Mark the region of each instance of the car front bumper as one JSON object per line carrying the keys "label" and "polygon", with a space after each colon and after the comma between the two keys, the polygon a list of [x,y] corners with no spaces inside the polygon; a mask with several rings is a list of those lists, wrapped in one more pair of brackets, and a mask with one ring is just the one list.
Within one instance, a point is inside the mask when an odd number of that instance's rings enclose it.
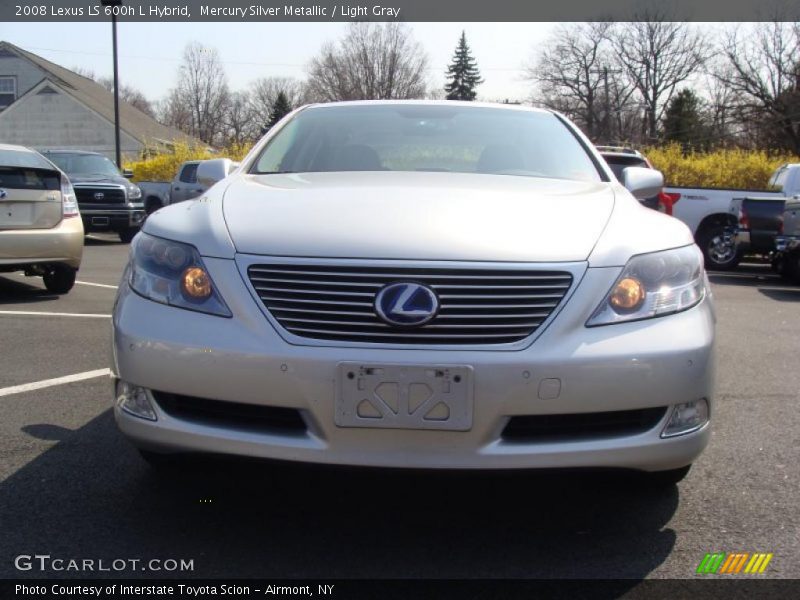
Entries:
{"label": "car front bumper", "polygon": [[77,270],[80,266],[84,243],[84,229],[80,218],[72,217],[63,219],[56,227],[45,229],[21,229],[0,231],[0,267],[22,267],[40,264],[64,264]]}
{"label": "car front bumper", "polygon": [[[644,321],[588,328],[583,325],[619,275],[621,268],[588,269],[562,310],[530,346],[516,351],[400,349],[289,344],[279,335],[251,294],[232,260],[204,259],[214,282],[234,315],[228,319],[161,305],[136,295],[124,281],[120,286],[113,323],[113,370],[121,380],[148,390],[227,402],[298,409],[306,426],[304,432],[287,434],[175,417],[154,402],[157,421],[141,419],[115,406],[115,417],[122,432],[137,446],[151,451],[217,453],[332,464],[420,468],[626,468],[654,471],[678,468],[692,463],[709,441],[710,426],[672,438],[660,437],[673,405],[707,398],[713,416],[714,312],[710,296],[687,312]],[[471,367],[473,375],[473,415],[469,431],[339,427],[336,423],[334,397],[341,362],[369,365],[455,365]],[[510,417],[529,415],[568,415],[651,408],[671,407],[654,427],[629,435],[569,438],[544,441],[509,441],[501,435]],[[554,379],[561,383],[556,394],[551,385]]]}
{"label": "car front bumper", "polygon": [[143,204],[137,204],[133,207],[125,208],[120,208],[116,204],[116,208],[108,207],[94,207],[81,209],[81,214],[84,224],[85,231],[97,231],[116,230],[140,227],[146,217],[146,212]]}

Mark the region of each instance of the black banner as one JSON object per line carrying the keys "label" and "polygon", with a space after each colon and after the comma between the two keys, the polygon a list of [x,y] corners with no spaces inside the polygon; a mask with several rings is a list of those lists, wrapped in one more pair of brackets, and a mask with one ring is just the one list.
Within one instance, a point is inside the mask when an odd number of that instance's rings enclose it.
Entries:
{"label": "black banner", "polygon": [[202,21],[256,22],[391,21],[424,22],[540,22],[611,20],[619,21],[652,20],[654,16],[676,21],[734,21],[799,20],[800,10],[797,4],[764,2],[760,0],[671,0],[664,2],[641,0],[563,0],[556,2],[521,0],[493,0],[489,2],[473,0],[383,0],[334,2],[327,0],[303,0],[282,2],[273,0],[127,0],[104,3],[118,6],[103,6],[100,0],[4,0],[0,5],[0,21],[48,21],[52,22],[101,21],[109,19],[113,13],[121,21],[161,22]]}
{"label": "black banner", "polygon": [[0,596],[3,600],[18,599],[59,600],[80,598],[104,600],[129,599],[172,600],[218,598],[244,599],[263,598],[317,598],[342,600],[361,599],[390,600],[457,598],[465,600],[561,599],[570,600],[623,598],[637,600],[671,600],[690,597],[728,600],[758,598],[762,600],[782,599],[800,596],[800,580],[758,579],[713,576],[682,580],[399,580],[123,580],[8,580],[0,582]]}

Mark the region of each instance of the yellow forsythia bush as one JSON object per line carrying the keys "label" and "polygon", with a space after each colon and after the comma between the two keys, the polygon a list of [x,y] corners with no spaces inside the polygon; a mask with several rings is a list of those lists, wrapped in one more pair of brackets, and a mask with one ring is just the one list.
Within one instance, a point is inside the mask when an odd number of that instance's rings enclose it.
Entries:
{"label": "yellow forsythia bush", "polygon": [[242,160],[251,147],[245,145],[233,146],[212,153],[208,148],[188,146],[188,144],[178,143],[169,151],[136,161],[125,162],[125,168],[133,171],[133,181],[171,181],[175,176],[181,164],[186,161],[195,160],[203,160],[215,158],[230,158],[236,161]]}
{"label": "yellow forsythia bush", "polygon": [[663,172],[668,186],[709,187],[751,189],[766,189],[769,178],[776,168],[785,163],[800,163],[800,157],[789,154],[780,154],[770,153],[760,150],[722,149],[706,153],[692,152],[684,155],[679,144],[672,144],[667,146],[646,148],[643,152],[655,167]]}

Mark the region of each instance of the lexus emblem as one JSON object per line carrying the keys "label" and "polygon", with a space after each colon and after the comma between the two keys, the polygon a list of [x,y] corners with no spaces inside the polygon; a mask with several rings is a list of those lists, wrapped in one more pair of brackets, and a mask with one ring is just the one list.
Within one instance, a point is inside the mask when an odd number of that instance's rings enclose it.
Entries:
{"label": "lexus emblem", "polygon": [[411,327],[424,325],[435,317],[439,307],[439,301],[433,290],[427,286],[418,283],[408,282],[398,282],[386,286],[379,291],[375,298],[375,310],[379,317],[390,325]]}

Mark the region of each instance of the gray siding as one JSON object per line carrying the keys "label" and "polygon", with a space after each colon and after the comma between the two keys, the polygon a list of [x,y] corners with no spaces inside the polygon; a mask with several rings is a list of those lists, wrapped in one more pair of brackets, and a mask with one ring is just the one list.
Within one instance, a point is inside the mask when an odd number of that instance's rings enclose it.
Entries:
{"label": "gray siding", "polygon": [[[0,113],[0,142],[21,145],[41,150],[71,149],[101,152],[113,160],[115,152],[114,131],[113,124],[104,119],[47,81],[46,85],[58,93],[33,93],[20,102]],[[121,136],[122,153],[128,158],[135,158],[142,151],[142,144],[122,131]]]}
{"label": "gray siding", "polygon": [[11,53],[0,52],[0,76],[14,76],[17,80],[17,98],[23,95],[46,77],[46,73],[33,64],[29,61],[10,54]]}

